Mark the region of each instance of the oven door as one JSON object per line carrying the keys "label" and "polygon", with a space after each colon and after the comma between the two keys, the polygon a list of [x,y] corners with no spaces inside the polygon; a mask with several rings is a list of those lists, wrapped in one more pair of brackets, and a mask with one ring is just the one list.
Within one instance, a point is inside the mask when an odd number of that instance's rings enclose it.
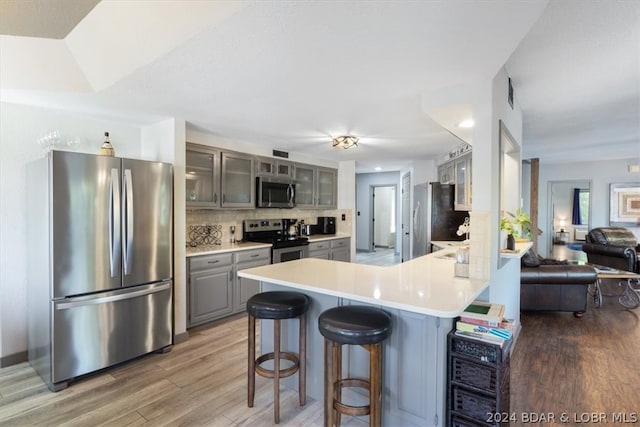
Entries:
{"label": "oven door", "polygon": [[303,246],[298,246],[282,248],[272,249],[272,264],[305,258],[309,257],[308,256],[308,245],[301,245]]}
{"label": "oven door", "polygon": [[258,176],[256,188],[257,195],[256,199],[257,207],[262,208],[291,208],[295,207],[295,187],[292,181],[275,180],[261,177]]}

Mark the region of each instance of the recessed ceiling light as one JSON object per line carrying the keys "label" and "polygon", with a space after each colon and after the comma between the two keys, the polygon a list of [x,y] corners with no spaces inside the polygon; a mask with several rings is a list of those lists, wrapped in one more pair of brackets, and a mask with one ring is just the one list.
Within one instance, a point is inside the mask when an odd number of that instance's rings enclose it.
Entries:
{"label": "recessed ceiling light", "polygon": [[461,121],[458,125],[458,127],[463,128],[471,128],[473,127],[475,123],[473,119],[471,118]]}
{"label": "recessed ceiling light", "polygon": [[381,171],[382,169],[382,168],[378,166],[378,167],[373,168],[376,170],[374,171]]}

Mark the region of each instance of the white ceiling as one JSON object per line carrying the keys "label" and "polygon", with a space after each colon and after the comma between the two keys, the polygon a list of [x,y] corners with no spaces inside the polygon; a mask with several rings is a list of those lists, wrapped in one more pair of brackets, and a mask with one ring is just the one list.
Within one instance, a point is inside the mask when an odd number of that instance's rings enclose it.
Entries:
{"label": "white ceiling", "polygon": [[[517,103],[524,113],[524,157],[539,157],[542,162],[640,157],[640,1],[587,2],[572,0],[530,1],[347,1],[333,2],[117,1],[103,0],[60,42],[73,60],[64,76],[25,71],[25,42],[32,48],[37,39],[2,36],[0,74],[3,101],[29,103],[83,111],[145,124],[166,117],[186,118],[192,128],[217,135],[330,160],[356,160],[358,171],[368,171],[379,164],[384,170],[397,169],[412,160],[437,156],[458,146],[460,142],[422,109],[424,100],[446,88],[488,81],[504,66],[513,81]],[[338,150],[330,148],[331,137],[349,133],[362,137],[358,149]],[[46,55],[29,55],[29,61]],[[0,33],[11,34],[1,26]]]}

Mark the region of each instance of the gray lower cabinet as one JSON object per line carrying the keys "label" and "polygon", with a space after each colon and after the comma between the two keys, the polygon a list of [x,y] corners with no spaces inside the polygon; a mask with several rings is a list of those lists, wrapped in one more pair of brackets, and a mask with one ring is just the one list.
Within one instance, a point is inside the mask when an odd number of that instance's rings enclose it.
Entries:
{"label": "gray lower cabinet", "polygon": [[338,238],[334,239],[328,239],[309,243],[309,257],[347,262],[351,261],[350,255],[351,251],[350,246],[350,238]]}
{"label": "gray lower cabinet", "polygon": [[350,245],[350,238],[340,238],[329,241],[331,242],[331,259],[336,261],[351,262],[351,258],[350,256],[351,252]]}
{"label": "gray lower cabinet", "polygon": [[217,255],[210,255],[190,258],[189,267],[189,317],[188,322],[189,326],[195,326],[231,314],[233,310],[232,300],[233,278],[234,267],[232,253]]}
{"label": "gray lower cabinet", "polygon": [[189,258],[188,309],[188,327],[192,327],[237,313],[245,310],[247,300],[253,295],[259,291],[260,285],[258,281],[238,277],[236,273],[240,270],[270,264],[271,258],[271,248],[262,248],[260,249],[232,252],[223,254],[196,256]]}
{"label": "gray lower cabinet", "polygon": [[316,258],[325,259],[329,260],[330,259],[331,244],[329,240],[325,240],[317,242],[309,242],[309,258]]}

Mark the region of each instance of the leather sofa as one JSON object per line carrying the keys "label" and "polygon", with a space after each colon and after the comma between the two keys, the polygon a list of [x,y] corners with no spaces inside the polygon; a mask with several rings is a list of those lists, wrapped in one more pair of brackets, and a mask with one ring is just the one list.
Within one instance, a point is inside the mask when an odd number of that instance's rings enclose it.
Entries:
{"label": "leather sofa", "polygon": [[521,270],[520,307],[521,311],[564,311],[573,312],[575,317],[581,317],[587,309],[588,297],[588,286],[595,283],[597,279],[597,274],[594,268],[586,265],[571,265],[552,260],[540,259],[530,250],[522,259]]}
{"label": "leather sofa", "polygon": [[637,257],[638,243],[634,234],[628,229],[621,227],[602,227],[593,229],[586,235],[586,242],[581,249],[587,254],[588,263],[612,267],[617,269],[635,272],[640,272],[640,264]]}

